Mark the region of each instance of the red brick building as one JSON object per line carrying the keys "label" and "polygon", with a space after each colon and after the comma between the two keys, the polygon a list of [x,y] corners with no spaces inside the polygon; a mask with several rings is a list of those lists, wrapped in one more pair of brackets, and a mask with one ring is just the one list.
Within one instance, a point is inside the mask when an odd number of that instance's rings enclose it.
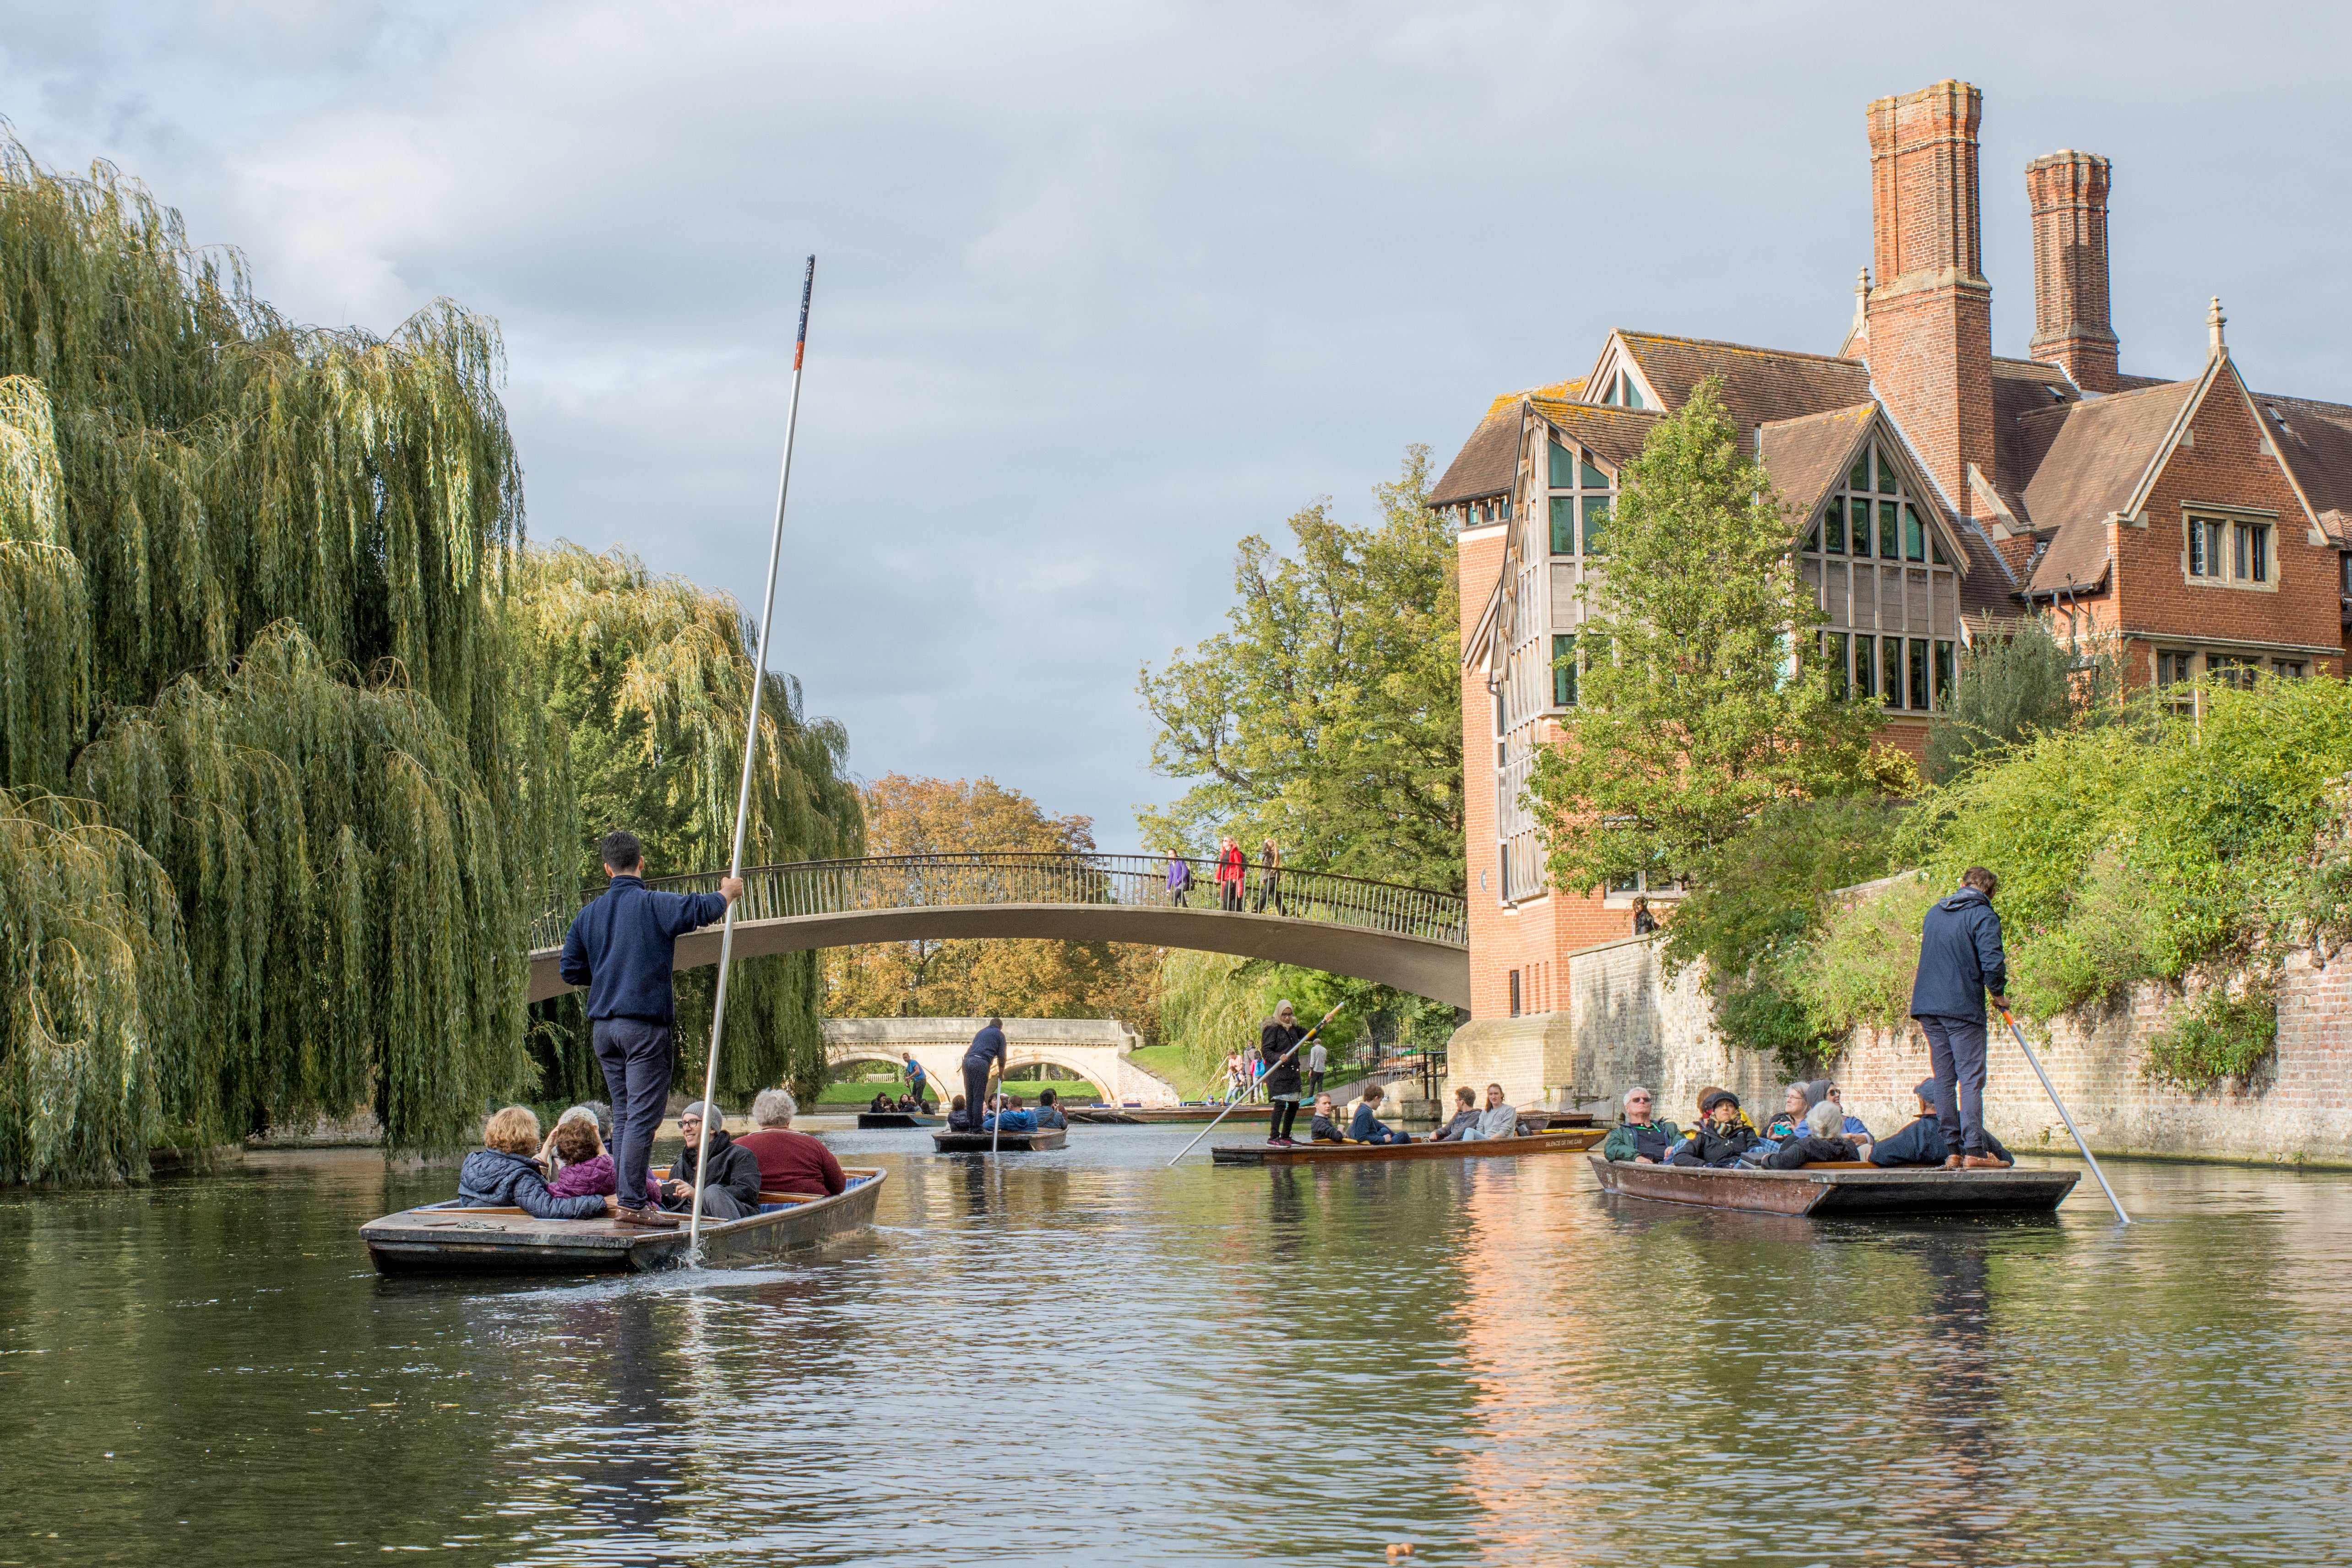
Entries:
{"label": "red brick building", "polygon": [[1607,521],[1622,467],[1705,376],[1721,377],[1725,407],[1781,494],[1805,570],[1830,621],[1818,653],[1839,682],[1888,707],[1887,742],[1921,755],[1964,646],[1992,622],[2032,613],[2119,649],[2129,679],[2167,685],[2194,677],[2342,676],[2352,595],[2352,406],[2252,392],[2231,354],[2215,300],[2207,361],[2186,380],[2124,373],[2108,308],[2108,160],[2068,150],[2032,161],[2024,184],[2033,230],[2035,327],[2027,361],[1997,358],[1990,350],[1991,287],[1980,268],[1977,89],[1950,80],[1867,107],[1874,244],[1845,341],[1828,354],[1628,331],[1612,332],[1584,377],[1497,397],[1431,496],[1459,527],[1474,1019],[1555,1013],[1566,953],[1629,935],[1636,894],[1672,899],[1675,887],[1553,890],[1522,794],[1533,759],[1577,704],[1578,585],[1605,568]]}

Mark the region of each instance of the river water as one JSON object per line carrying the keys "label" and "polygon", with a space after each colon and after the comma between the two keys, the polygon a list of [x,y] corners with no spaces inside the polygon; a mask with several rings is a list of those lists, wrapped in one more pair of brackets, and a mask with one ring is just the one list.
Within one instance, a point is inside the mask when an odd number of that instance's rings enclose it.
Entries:
{"label": "river water", "polygon": [[991,1161],[932,1156],[922,1133],[828,1134],[845,1158],[890,1169],[874,1230],[787,1268],[572,1282],[379,1281],[353,1233],[367,1218],[454,1191],[454,1166],[391,1170],[371,1151],[271,1155],[143,1188],[0,1198],[0,1563],[319,1563],[424,1550],[499,1563],[1382,1563],[1391,1542],[1431,1563],[2191,1563],[2352,1561],[2352,1178],[2137,1163],[2110,1169],[2138,1225],[2118,1230],[2088,1178],[2053,1220],[1869,1224],[1699,1212],[1599,1196],[1582,1156],[1265,1170],[1163,1166],[1192,1129],[1075,1128],[1067,1151]]}

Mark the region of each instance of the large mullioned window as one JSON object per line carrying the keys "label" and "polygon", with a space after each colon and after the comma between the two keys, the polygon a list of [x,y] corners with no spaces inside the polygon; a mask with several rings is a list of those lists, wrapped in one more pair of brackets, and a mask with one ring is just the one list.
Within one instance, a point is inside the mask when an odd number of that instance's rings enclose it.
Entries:
{"label": "large mullioned window", "polygon": [[1553,439],[1549,446],[1549,530],[1550,553],[1556,557],[1599,556],[1604,553],[1605,534],[1613,502],[1611,477],[1596,465],[1591,454]]}
{"label": "large mullioned window", "polygon": [[1927,711],[1945,706],[1955,674],[1958,575],[1931,522],[1932,503],[1913,490],[1883,442],[1865,445],[1804,542],[1806,571],[1831,619],[1817,645],[1832,689],[1839,695],[1874,698],[1891,709]]}

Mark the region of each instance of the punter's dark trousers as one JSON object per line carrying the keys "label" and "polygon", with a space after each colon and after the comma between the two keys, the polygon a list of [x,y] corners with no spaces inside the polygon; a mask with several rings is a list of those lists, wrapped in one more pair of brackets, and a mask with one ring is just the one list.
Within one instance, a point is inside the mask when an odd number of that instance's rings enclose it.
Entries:
{"label": "punter's dark trousers", "polygon": [[1270,1120],[1270,1138],[1286,1139],[1290,1137],[1299,1106],[1298,1097],[1295,1094],[1275,1096],[1272,1101],[1272,1114]]}
{"label": "punter's dark trousers", "polygon": [[1985,1151],[1982,1095],[1988,1073],[1986,1021],[1930,1015],[1916,1019],[1929,1042],[1932,1069],[1937,1086],[1937,1116],[1947,1147],[1954,1155],[1982,1155]]}
{"label": "punter's dark trousers", "polygon": [[983,1059],[976,1067],[969,1058],[961,1065],[967,1105],[972,1126],[977,1131],[985,1113],[983,1106],[990,1072],[990,1062]]}
{"label": "punter's dark trousers", "polygon": [[643,1206],[652,1145],[665,1111],[673,1066],[671,1025],[645,1019],[619,1017],[593,1020],[593,1047],[604,1076],[614,1113],[617,1192],[623,1205]]}

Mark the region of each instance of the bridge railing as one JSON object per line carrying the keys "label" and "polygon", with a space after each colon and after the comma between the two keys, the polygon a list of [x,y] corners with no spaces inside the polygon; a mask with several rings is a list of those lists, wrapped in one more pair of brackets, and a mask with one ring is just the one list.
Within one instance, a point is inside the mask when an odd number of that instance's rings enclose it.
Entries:
{"label": "bridge railing", "polygon": [[[739,921],[899,908],[1015,904],[1080,904],[1191,908],[1275,915],[1351,926],[1459,945],[1466,944],[1466,901],[1442,892],[1326,873],[1283,868],[1272,877],[1253,865],[1235,899],[1220,891],[1212,861],[1187,861],[1193,875],[1189,891],[1168,887],[1169,860],[1163,856],[993,852],[820,861],[748,868]],[[533,922],[532,948],[558,947],[577,908],[602,889],[589,887],[575,897],[555,901]],[[648,879],[648,886],[676,892],[716,892],[721,873],[714,872]]]}

